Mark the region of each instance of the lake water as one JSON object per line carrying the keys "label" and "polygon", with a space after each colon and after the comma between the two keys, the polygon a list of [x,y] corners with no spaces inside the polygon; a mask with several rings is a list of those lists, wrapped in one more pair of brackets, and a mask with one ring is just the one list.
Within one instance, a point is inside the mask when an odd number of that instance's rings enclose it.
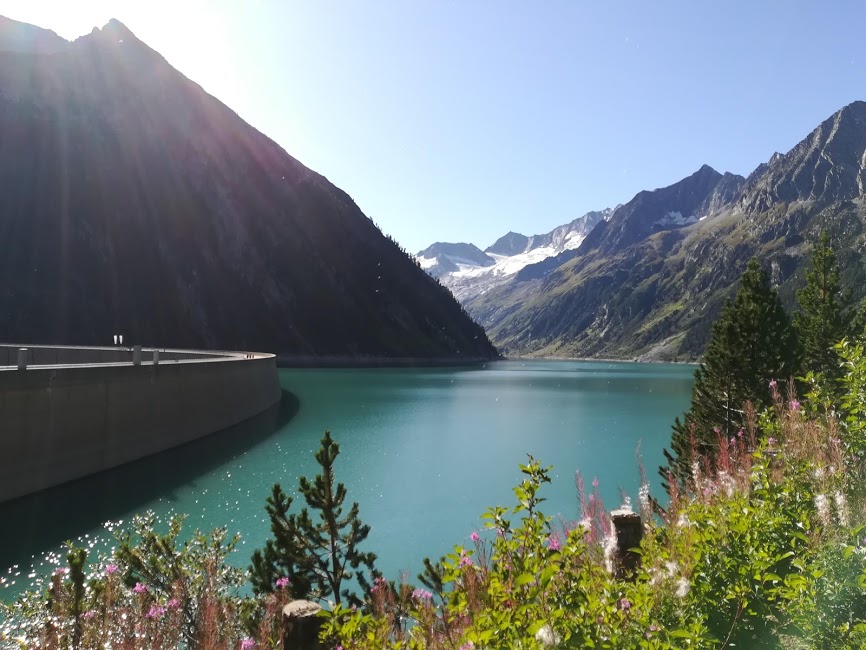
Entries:
{"label": "lake water", "polygon": [[496,362],[469,368],[280,370],[281,384],[296,397],[284,399],[280,408],[208,439],[96,476],[0,506],[0,574],[7,582],[0,599],[8,599],[26,581],[27,567],[67,539],[107,536],[100,523],[107,520],[129,520],[132,514],[150,509],[160,514],[188,512],[188,527],[206,529],[224,525],[244,538],[236,561],[246,567],[252,550],[262,545],[269,532],[263,505],[274,481],[294,493],[299,475],[313,476],[317,468],[313,455],[326,428],[342,446],[335,473],[360,505],[361,518],[372,526],[367,548],[379,554],[378,567],[391,579],[406,571],[412,577],[421,570],[423,556],[440,557],[481,527],[480,516],[488,506],[514,504],[511,487],[521,479],[518,467],[530,453],[552,469],[553,484],[544,487],[544,512],[570,520],[579,518],[574,478],[578,469],[589,482],[597,475],[602,497],[608,508],[620,505],[620,488],[635,497],[640,482],[635,453],[638,443],[655,493],[661,497],[656,469],[662,462],[662,449],[669,443],[671,422],[688,407],[694,367],[682,365],[530,360]]}

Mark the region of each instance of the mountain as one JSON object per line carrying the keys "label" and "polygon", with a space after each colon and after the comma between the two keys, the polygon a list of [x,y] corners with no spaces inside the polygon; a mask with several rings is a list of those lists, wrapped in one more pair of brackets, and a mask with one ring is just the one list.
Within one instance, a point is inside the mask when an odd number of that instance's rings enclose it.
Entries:
{"label": "mountain", "polygon": [[0,234],[6,245],[0,265],[0,340],[106,345],[117,332],[127,341],[158,346],[257,349],[302,356],[493,357],[497,354],[482,331],[446,291],[370,221],[347,194],[305,166],[175,69],[117,20],[61,47],[48,31],[7,21],[0,25]]}
{"label": "mountain", "polygon": [[577,249],[526,267],[507,281],[463,302],[503,352],[517,354],[666,359],[694,359],[701,354],[712,324],[726,298],[732,296],[747,261],[754,254],[768,267],[787,307],[794,308],[796,288],[801,287],[812,244],[825,228],[836,245],[844,281],[858,299],[866,293],[866,277],[861,256],[866,247],[866,102],[855,102],[834,114],[785,155],[776,153],[747,177],[720,173],[707,166],[671,186],[638,194],[595,228]]}
{"label": "mountain", "polygon": [[457,271],[463,266],[480,267],[492,266],[496,262],[473,244],[463,243],[453,243],[437,242],[417,254],[416,258],[422,267],[433,277],[440,278]]}
{"label": "mountain", "polygon": [[5,52],[40,53],[53,53],[63,51],[69,46],[69,42],[59,36],[55,32],[0,16],[0,51]]}
{"label": "mountain", "polygon": [[419,265],[449,289],[460,301],[468,301],[508,281],[525,267],[577,249],[589,233],[601,222],[612,214],[613,210],[608,209],[588,213],[547,233],[528,237],[519,233],[509,232],[483,251],[472,244],[463,243],[455,244],[436,243],[415,255]]}

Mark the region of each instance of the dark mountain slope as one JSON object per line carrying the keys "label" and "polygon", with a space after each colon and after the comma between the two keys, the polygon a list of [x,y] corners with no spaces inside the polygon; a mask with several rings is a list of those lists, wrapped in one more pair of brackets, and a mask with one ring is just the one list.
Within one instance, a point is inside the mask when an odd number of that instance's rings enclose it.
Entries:
{"label": "dark mountain slope", "polygon": [[[746,179],[732,175],[721,176],[706,167],[682,182],[690,186],[639,194],[587,237],[574,257],[544,268],[527,267],[512,281],[467,304],[469,309],[488,329],[494,341],[509,353],[665,358],[693,358],[701,354],[711,325],[726,297],[732,294],[748,259],[755,254],[769,268],[787,306],[793,307],[796,288],[801,285],[812,242],[825,227],[837,246],[844,279],[858,299],[866,292],[863,254],[866,249],[866,201],[863,186],[866,157],[866,104],[857,102],[838,111],[786,155],[775,155]],[[685,204],[694,206],[697,222],[687,224]]]}
{"label": "dark mountain slope", "polygon": [[495,354],[482,329],[473,323],[445,289],[429,277],[367,219],[347,194],[304,166],[178,72],[116,20],[53,55],[0,51],[0,231],[5,253],[0,261],[0,339],[45,342],[108,343],[114,333],[124,333],[125,340],[155,345],[255,349],[302,355],[452,356],[489,357]]}

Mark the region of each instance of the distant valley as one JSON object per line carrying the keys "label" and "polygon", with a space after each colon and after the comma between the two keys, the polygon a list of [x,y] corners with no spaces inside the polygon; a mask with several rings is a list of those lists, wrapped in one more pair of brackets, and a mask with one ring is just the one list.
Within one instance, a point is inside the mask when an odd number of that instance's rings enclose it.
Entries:
{"label": "distant valley", "polygon": [[604,357],[655,360],[694,360],[702,353],[711,325],[727,297],[731,296],[748,259],[756,254],[769,269],[786,305],[793,306],[795,291],[801,284],[812,243],[825,228],[837,248],[845,282],[859,301],[866,293],[863,259],[866,234],[866,102],[856,102],[834,113],[787,154],[775,154],[746,177],[717,171],[706,165],[691,175],[667,187],[639,193],[630,200],[597,218],[586,219],[584,231],[531,249],[524,244],[531,239],[511,233],[497,243],[514,241],[514,246],[481,251],[467,244],[436,244],[416,255],[419,264],[449,287],[502,351],[510,355]]}

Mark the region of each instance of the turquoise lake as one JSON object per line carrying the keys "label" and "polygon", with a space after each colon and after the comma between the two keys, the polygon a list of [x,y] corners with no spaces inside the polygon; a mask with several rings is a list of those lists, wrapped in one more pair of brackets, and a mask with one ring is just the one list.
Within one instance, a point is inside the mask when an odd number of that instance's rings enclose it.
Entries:
{"label": "turquoise lake", "polygon": [[0,506],[0,576],[6,581],[0,599],[9,599],[25,582],[31,566],[67,539],[109,537],[101,523],[128,519],[150,508],[162,516],[170,512],[189,513],[187,527],[207,529],[222,525],[243,535],[235,563],[247,566],[252,550],[262,545],[268,533],[263,504],[274,481],[294,493],[299,475],[313,476],[317,468],[313,455],[326,428],[342,446],[335,472],[349,490],[349,500],[359,501],[361,518],[372,526],[367,548],[379,554],[378,567],[390,578],[419,573],[423,556],[440,557],[481,527],[480,516],[488,506],[514,504],[511,487],[521,479],[518,467],[530,453],[546,465],[553,465],[553,483],[544,488],[544,512],[569,520],[579,519],[574,473],[579,470],[589,484],[597,475],[603,500],[609,509],[619,505],[621,489],[635,498],[640,481],[635,451],[639,445],[655,494],[661,497],[656,468],[663,462],[662,449],[669,443],[671,422],[689,406],[693,366],[607,362],[511,360],[464,368],[280,370],[281,385],[295,397],[286,397],[279,409],[202,441],[102,474]]}

